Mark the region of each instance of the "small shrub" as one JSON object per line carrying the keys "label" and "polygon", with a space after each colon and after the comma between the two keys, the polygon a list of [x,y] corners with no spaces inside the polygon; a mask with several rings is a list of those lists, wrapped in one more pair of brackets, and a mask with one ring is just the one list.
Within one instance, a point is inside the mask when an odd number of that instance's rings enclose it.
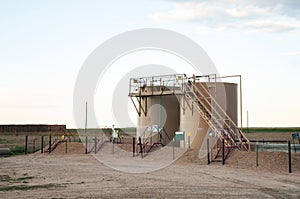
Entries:
{"label": "small shrub", "polygon": [[15,146],[15,147],[11,149],[11,151],[13,155],[18,155],[26,153],[25,152],[25,147],[23,146]]}

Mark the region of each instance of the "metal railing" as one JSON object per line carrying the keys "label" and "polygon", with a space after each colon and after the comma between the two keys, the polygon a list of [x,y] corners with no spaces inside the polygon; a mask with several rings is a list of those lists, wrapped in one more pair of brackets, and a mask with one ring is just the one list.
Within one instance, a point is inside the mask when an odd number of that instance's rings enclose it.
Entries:
{"label": "metal railing", "polygon": [[173,75],[157,76],[150,77],[132,78],[130,79],[129,92],[129,96],[139,95],[146,94],[152,95],[156,93],[156,94],[175,93],[182,90],[182,86],[187,80],[186,75],[184,74],[177,74]]}

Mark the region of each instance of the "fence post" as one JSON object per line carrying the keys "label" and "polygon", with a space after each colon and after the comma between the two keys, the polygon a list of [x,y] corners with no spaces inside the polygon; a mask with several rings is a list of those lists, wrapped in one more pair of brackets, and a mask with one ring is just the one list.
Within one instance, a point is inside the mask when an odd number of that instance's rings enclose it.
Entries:
{"label": "fence post", "polygon": [[67,139],[65,140],[66,146],[65,144],[66,148],[65,146],[65,151],[67,154],[67,144],[68,140]]}
{"label": "fence post", "polygon": [[49,146],[48,151],[50,154],[51,150],[51,135],[49,135]]}
{"label": "fence post", "polygon": [[208,164],[210,164],[210,153],[209,142],[209,138],[207,138],[207,156]]}
{"label": "fence post", "polygon": [[173,161],[175,158],[175,138],[174,136],[172,143],[173,141],[173,146],[172,155]]}
{"label": "fence post", "polygon": [[94,152],[96,155],[97,151],[97,137],[95,135],[94,146]]}
{"label": "fence post", "polygon": [[143,148],[141,140],[141,137],[139,137],[139,144],[140,148],[141,158],[143,158]]}
{"label": "fence post", "polygon": [[291,143],[289,139],[288,144],[288,159],[289,169],[289,173],[292,173],[291,160]]}
{"label": "fence post", "polygon": [[133,137],[133,157],[135,157],[135,137]]}
{"label": "fence post", "polygon": [[222,165],[225,165],[225,142],[223,138],[222,141]]}
{"label": "fence post", "polygon": [[43,146],[44,148],[44,139],[43,138],[45,137],[41,136],[41,153],[43,153],[43,148],[44,150]]}
{"label": "fence post", "polygon": [[259,163],[258,162],[258,148],[259,150],[258,145],[258,140],[256,143],[256,164],[257,168]]}
{"label": "fence post", "polygon": [[87,154],[88,150],[87,149],[88,139],[86,135],[85,144],[85,154]]}
{"label": "fence post", "polygon": [[28,136],[26,134],[25,141],[25,155],[27,155],[27,151],[28,141]]}

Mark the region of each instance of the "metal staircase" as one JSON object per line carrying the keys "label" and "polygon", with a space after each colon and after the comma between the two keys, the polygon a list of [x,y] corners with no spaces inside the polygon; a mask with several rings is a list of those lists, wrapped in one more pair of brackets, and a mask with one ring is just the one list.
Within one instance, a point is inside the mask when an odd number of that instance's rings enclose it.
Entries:
{"label": "metal staircase", "polygon": [[[209,126],[212,132],[216,134],[220,140],[224,139],[225,143],[226,157],[228,157],[231,149],[236,148],[249,151],[250,147],[250,143],[243,133],[232,120],[229,116],[219,104],[216,99],[208,90],[208,86],[202,83],[197,83],[189,81],[183,84],[183,91],[185,95],[187,103],[192,103],[201,116]],[[215,159],[218,155],[220,151],[219,148]]]}

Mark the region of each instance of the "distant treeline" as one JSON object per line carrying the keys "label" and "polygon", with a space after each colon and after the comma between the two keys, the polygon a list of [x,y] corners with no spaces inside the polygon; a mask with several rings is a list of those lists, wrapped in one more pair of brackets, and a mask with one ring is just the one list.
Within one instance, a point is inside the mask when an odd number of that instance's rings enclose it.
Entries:
{"label": "distant treeline", "polygon": [[[243,132],[247,133],[256,132],[299,132],[300,134],[300,127],[252,127],[248,128],[242,128]],[[104,132],[110,132],[113,130],[110,128],[89,128],[91,129],[87,129],[87,133]],[[127,127],[125,128],[115,128],[115,130],[117,130],[122,133],[122,132],[127,133],[132,133],[136,132],[136,128],[134,127]],[[73,132],[75,132],[74,133],[78,131],[82,132],[85,130],[83,129],[67,129],[70,133]]]}
{"label": "distant treeline", "polygon": [[300,127],[251,127],[249,128],[242,128],[243,132],[249,133],[254,132],[300,132]]}
{"label": "distant treeline", "polygon": [[[89,133],[95,133],[100,132],[98,133],[102,132],[106,133],[107,132],[111,132],[112,130],[112,128],[89,128],[87,129],[86,130],[86,132]],[[136,128],[134,127],[127,127],[123,128],[115,128],[115,130],[121,133],[134,133],[136,132]],[[85,130],[86,129],[67,129],[67,132],[71,133],[84,132]]]}
{"label": "distant treeline", "polygon": [[40,134],[46,134],[44,135],[51,134],[61,134],[66,132],[66,125],[58,125],[38,124],[28,124],[24,125],[20,124],[10,124],[6,125],[0,125],[0,134],[6,135],[5,134],[11,135],[9,134],[21,135]]}

